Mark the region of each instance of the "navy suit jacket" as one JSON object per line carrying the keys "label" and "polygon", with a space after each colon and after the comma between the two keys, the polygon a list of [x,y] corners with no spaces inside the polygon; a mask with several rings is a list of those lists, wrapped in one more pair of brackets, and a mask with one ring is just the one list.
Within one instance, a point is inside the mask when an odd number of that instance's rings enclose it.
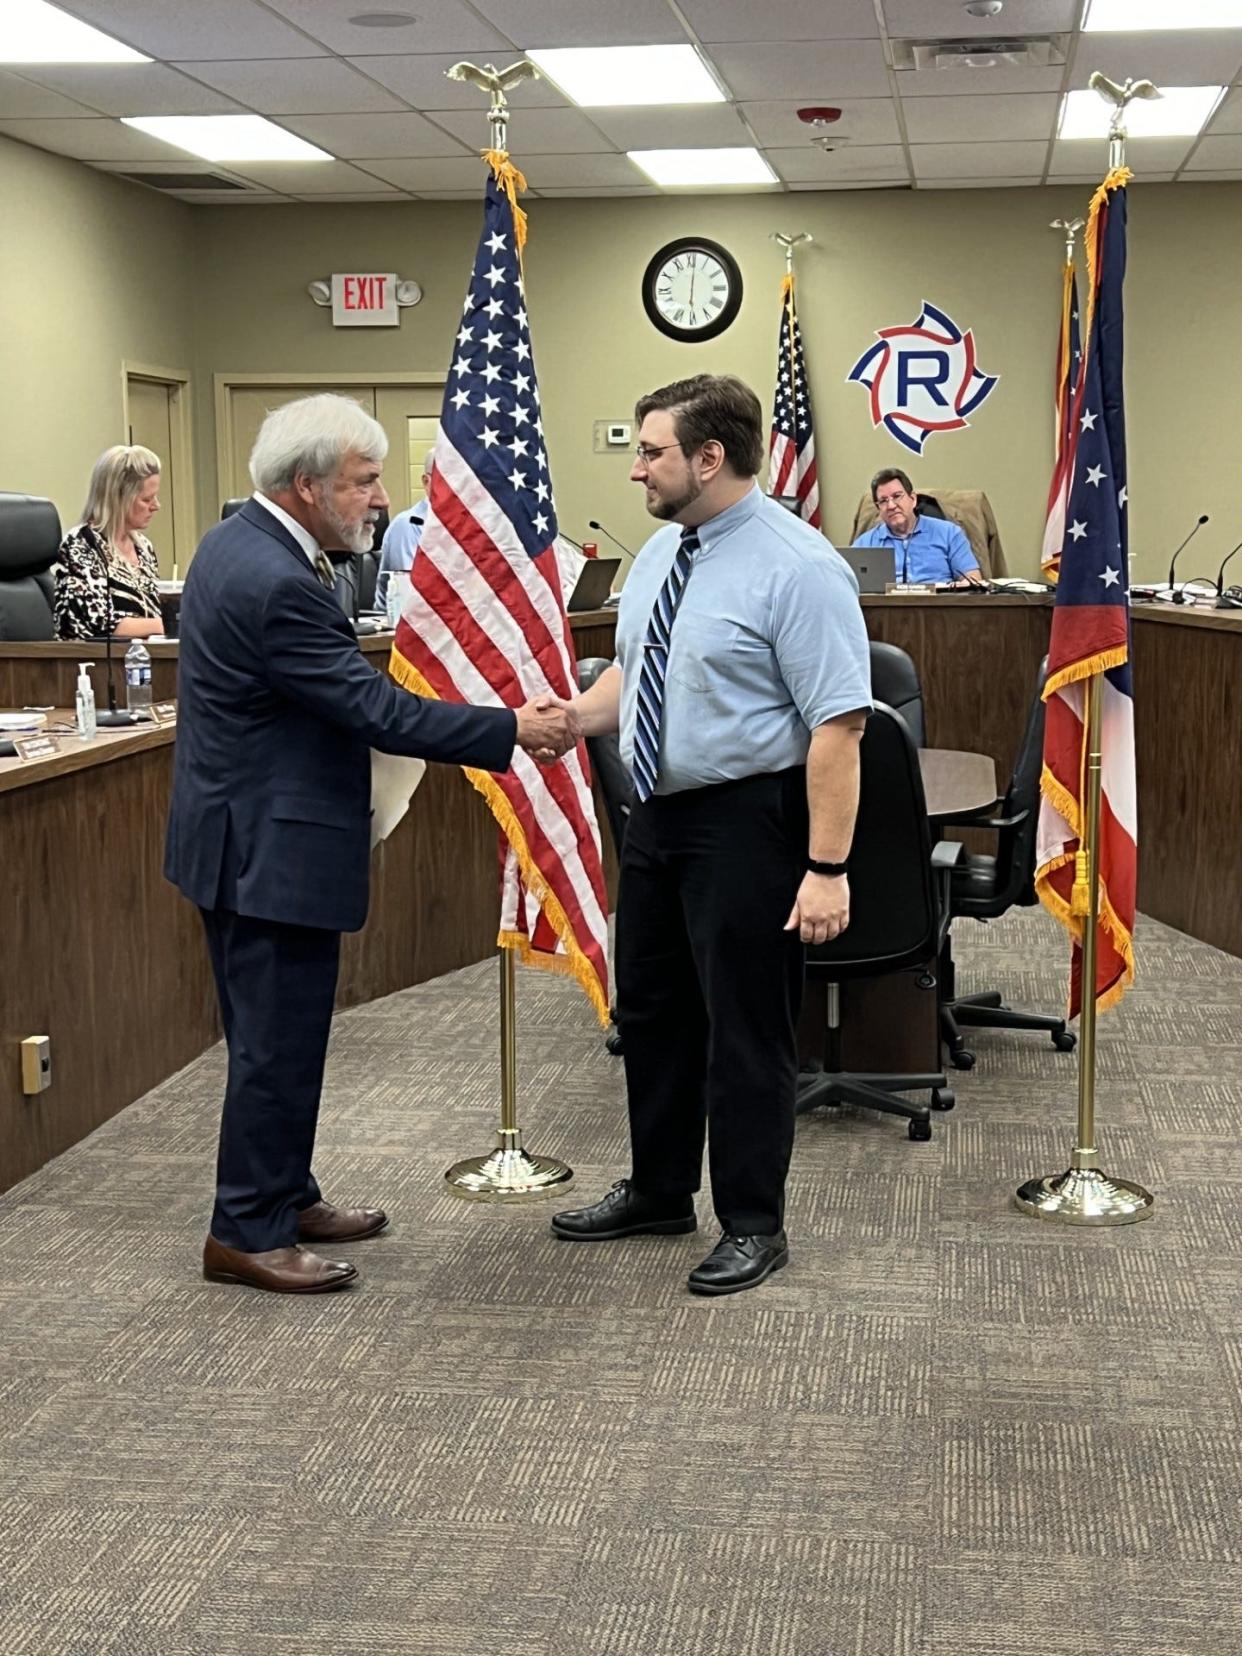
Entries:
{"label": "navy suit jacket", "polygon": [[196,904],[268,920],[340,931],[358,930],[365,921],[369,897],[370,749],[498,771],[509,768],[517,723],[513,711],[436,702],[412,695],[369,666],[336,599],[320,582],[299,544],[270,512],[253,500],[206,535],[189,569],[182,599],[174,778],[165,855],[165,876]]}

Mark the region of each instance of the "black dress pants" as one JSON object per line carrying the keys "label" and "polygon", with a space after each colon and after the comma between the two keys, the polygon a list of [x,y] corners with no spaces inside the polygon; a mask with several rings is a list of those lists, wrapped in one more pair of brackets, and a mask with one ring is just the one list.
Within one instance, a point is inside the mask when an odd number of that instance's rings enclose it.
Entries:
{"label": "black dress pants", "polygon": [[633,806],[624,841],[617,912],[616,973],[630,1118],[633,1184],[642,1194],[676,1196],[699,1189],[706,1132],[715,1211],[725,1232],[771,1235],[783,1224],[784,1190],[794,1135],[797,1066],[796,1031],[803,979],[803,948],[797,933],[783,931],[805,870],[807,851],[806,770],[799,768],[653,798]]}
{"label": "black dress pants", "polygon": [[252,1253],[293,1245],[297,1240],[297,1213],[321,1198],[310,1167],[339,966],[340,933],[261,920],[218,909],[202,910],[229,1056],[227,1084],[218,1153],[217,1191],[210,1232],[223,1245]]}

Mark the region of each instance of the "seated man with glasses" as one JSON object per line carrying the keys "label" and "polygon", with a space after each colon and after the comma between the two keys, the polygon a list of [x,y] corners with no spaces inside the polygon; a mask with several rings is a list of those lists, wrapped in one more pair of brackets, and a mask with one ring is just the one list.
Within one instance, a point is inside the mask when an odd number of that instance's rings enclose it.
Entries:
{"label": "seated man with glasses", "polygon": [[891,548],[895,554],[895,582],[963,586],[984,584],[979,565],[961,526],[946,519],[920,514],[909,476],[897,469],[883,469],[872,478],[871,493],[881,521],[872,529],[857,537],[855,545]]}

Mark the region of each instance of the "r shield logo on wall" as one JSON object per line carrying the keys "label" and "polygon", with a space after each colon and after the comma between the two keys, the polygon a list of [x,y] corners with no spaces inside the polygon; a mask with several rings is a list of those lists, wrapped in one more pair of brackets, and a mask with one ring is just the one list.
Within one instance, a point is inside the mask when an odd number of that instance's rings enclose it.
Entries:
{"label": "r shield logo on wall", "polygon": [[977,410],[998,383],[998,376],[984,374],[977,366],[973,333],[959,328],[945,312],[924,299],[919,317],[911,324],[876,330],[877,342],[866,350],[847,376],[847,383],[859,383],[869,391],[873,427],[883,425],[900,444],[920,456],[930,435],[964,429],[970,424],[967,416]]}

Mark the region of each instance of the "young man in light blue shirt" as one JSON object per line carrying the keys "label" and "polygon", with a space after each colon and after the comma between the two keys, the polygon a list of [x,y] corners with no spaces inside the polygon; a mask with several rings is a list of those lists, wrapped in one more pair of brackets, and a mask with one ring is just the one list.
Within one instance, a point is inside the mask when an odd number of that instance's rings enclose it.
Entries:
{"label": "young man in light blue shirt", "polygon": [[872,478],[871,491],[881,522],[858,538],[855,545],[892,548],[896,583],[983,585],[983,579],[977,559],[962,528],[951,521],[917,514],[917,499],[908,475],[898,469],[884,469]]}
{"label": "young man in light blue shirt", "polygon": [[761,493],[755,480],[765,453],[762,409],[753,391],[732,377],[700,375],[653,392],[638,403],[639,439],[632,479],[644,487],[647,511],[667,523],[644,545],[621,592],[616,662],[571,705],[587,736],[617,731],[637,792],[624,839],[617,917],[616,977],[630,1119],[632,1174],[594,1206],[555,1215],[555,1234],[575,1243],[692,1231],[707,1138],[713,1203],[724,1234],[687,1282],[695,1294],[727,1294],[755,1286],[788,1262],[783,1191],[793,1142],[803,945],[835,938],[849,923],[848,857],[858,802],[860,738],[870,706],[869,650],[853,573],[819,533]]}

